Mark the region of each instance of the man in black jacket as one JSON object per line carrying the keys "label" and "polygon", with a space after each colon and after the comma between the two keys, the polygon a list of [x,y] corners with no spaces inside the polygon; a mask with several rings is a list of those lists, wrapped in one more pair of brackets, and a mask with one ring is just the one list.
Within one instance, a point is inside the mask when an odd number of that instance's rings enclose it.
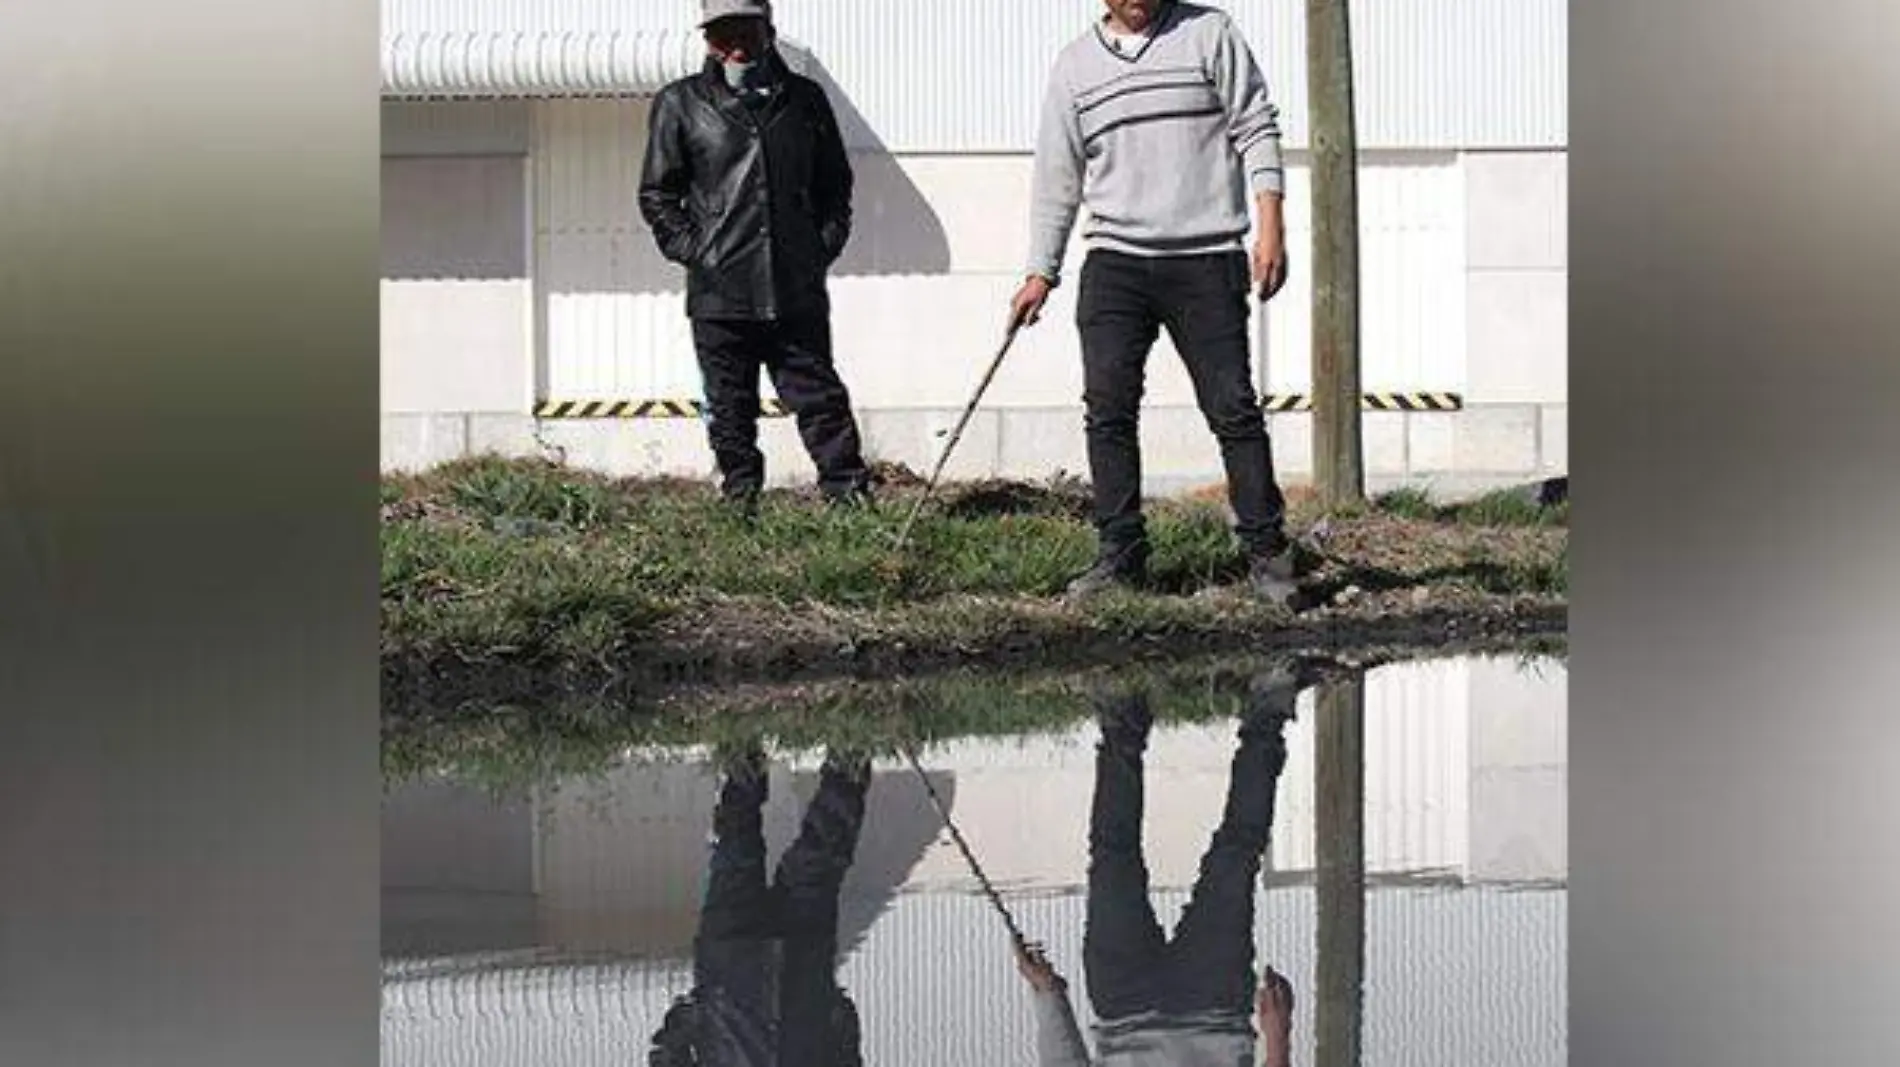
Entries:
{"label": "man in black jacket", "polygon": [[790,71],[777,51],[768,0],[704,0],[702,26],[710,53],[702,72],[667,85],[653,101],[639,204],[664,256],[687,270],[687,305],[710,412],[709,435],[726,498],[750,514],[764,483],[765,462],[757,444],[761,367],[770,374],[778,396],[792,411],[828,502],[868,503],[870,478],[849,394],[834,366],[826,275],[850,238],[853,175],[833,111],[820,85]]}
{"label": "man in black jacket", "polygon": [[861,753],[829,752],[797,838],[782,855],[775,878],[768,885],[762,811],[768,797],[768,768],[763,750],[749,746],[727,755],[714,818],[711,853],[695,950],[694,987],[670,1008],[648,1051],[649,1067],[862,1067],[860,1023],[855,1005],[837,981],[839,897],[845,875],[854,859],[864,818],[872,765]]}

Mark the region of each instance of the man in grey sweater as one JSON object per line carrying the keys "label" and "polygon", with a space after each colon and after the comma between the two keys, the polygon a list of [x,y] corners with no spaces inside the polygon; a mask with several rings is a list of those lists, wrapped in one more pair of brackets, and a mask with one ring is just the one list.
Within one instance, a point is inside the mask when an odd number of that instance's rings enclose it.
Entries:
{"label": "man in grey sweater", "polygon": [[[1089,250],[1080,272],[1077,317],[1083,351],[1087,437],[1100,551],[1097,562],[1070,587],[1081,595],[1145,579],[1148,548],[1142,510],[1138,419],[1148,356],[1161,328],[1166,328],[1190,373],[1200,408],[1220,446],[1239,537],[1249,557],[1249,588],[1272,602],[1290,606],[1297,592],[1293,557],[1264,419],[1252,382],[1247,329],[1250,291],[1264,301],[1280,290],[1287,272],[1282,205],[1284,182],[1277,112],[1254,57],[1225,12],[1181,0],[1106,0],[1106,16],[1059,54],[1048,84],[1035,155],[1031,247],[1027,278],[1011,302],[1011,326],[1033,325],[1061,278],[1065,248],[1081,206],[1089,208],[1083,234]],[[1250,226],[1249,198],[1259,223]]]}
{"label": "man in grey sweater", "polygon": [[[1265,1067],[1287,1067],[1292,1009],[1291,985],[1269,967],[1256,987],[1254,968],[1255,884],[1270,837],[1278,780],[1287,759],[1284,727],[1294,716],[1299,683],[1297,672],[1277,672],[1254,682],[1247,693],[1223,816],[1203,857],[1197,881],[1171,941],[1164,935],[1148,897],[1148,874],[1142,852],[1143,758],[1153,719],[1144,693],[1113,694],[1097,703],[1100,731],[1089,833],[1090,853],[1084,963],[1101,1067],[1253,1067],[1259,1039]],[[1091,1061],[1068,998],[1066,983],[1037,948],[1019,955],[1019,967],[1034,991],[1041,1067],[1089,1067]],[[1258,1013],[1258,1039],[1251,1016]]]}

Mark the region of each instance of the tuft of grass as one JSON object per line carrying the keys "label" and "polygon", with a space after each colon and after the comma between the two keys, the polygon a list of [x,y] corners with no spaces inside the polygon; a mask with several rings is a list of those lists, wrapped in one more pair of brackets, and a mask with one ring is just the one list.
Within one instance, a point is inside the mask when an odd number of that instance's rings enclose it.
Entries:
{"label": "tuft of grass", "polygon": [[556,659],[598,660],[667,613],[649,569],[636,558],[587,551],[581,543],[516,540],[487,531],[449,529],[418,522],[384,524],[382,531],[382,631],[384,644],[423,652],[485,658],[504,656],[529,662]]}
{"label": "tuft of grass", "polygon": [[1498,490],[1450,508],[1451,516],[1455,521],[1473,525],[1490,526],[1561,526],[1568,520],[1568,501],[1552,507],[1544,507],[1522,490]]}
{"label": "tuft of grass", "polygon": [[548,523],[584,529],[621,521],[626,513],[623,503],[604,480],[575,473],[548,462],[523,462],[509,463],[477,460],[453,464],[440,473],[449,502],[492,523],[513,520]]}
{"label": "tuft of grass", "polygon": [[1372,503],[1377,510],[1393,517],[1423,521],[1435,521],[1439,516],[1439,509],[1426,490],[1414,487],[1404,487],[1376,496]]}
{"label": "tuft of grass", "polygon": [[1569,510],[1568,501],[1550,507],[1542,506],[1523,489],[1496,490],[1465,502],[1446,504],[1437,503],[1425,489],[1414,487],[1403,487],[1377,495],[1372,502],[1373,510],[1391,517],[1413,521],[1487,527],[1561,527],[1567,525]]}

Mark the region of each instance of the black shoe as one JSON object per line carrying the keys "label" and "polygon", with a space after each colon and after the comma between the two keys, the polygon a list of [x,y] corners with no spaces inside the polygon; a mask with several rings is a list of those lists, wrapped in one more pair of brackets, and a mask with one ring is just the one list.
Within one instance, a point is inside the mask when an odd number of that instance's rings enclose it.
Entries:
{"label": "black shoe", "polygon": [[764,790],[769,779],[769,763],[763,749],[755,745],[734,745],[715,748],[714,761],[723,780],[722,786],[729,786],[749,790]]}
{"label": "black shoe", "polygon": [[759,518],[761,494],[755,491],[739,491],[725,493],[722,499],[722,506],[730,517],[735,521],[746,527],[756,526]]}
{"label": "black shoe", "polygon": [[854,749],[828,749],[821,768],[821,774],[838,776],[857,785],[868,785],[872,776],[872,761],[869,755]]}
{"label": "black shoe", "polygon": [[1104,548],[1090,568],[1069,583],[1064,594],[1070,598],[1081,598],[1096,595],[1116,588],[1137,589],[1146,583],[1147,575],[1147,549],[1145,545],[1138,544],[1133,546]]}
{"label": "black shoe", "polygon": [[1287,610],[1293,610],[1301,590],[1297,582],[1298,570],[1295,548],[1290,542],[1284,542],[1279,547],[1254,553],[1250,558],[1246,583],[1247,591],[1256,598]]}

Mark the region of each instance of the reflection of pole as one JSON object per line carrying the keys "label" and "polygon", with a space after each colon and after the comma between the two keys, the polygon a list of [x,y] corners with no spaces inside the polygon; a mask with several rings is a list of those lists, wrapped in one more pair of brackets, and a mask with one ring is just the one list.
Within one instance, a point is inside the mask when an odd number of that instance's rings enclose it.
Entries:
{"label": "reflection of pole", "polygon": [[1365,952],[1364,755],[1364,697],[1362,677],[1327,684],[1317,692],[1315,728],[1317,868],[1317,917],[1316,1062],[1319,1067],[1356,1067],[1360,1064]]}
{"label": "reflection of pole", "polygon": [[923,768],[914,750],[906,749],[904,755],[921,782],[932,805],[987,899],[1002,920],[1011,939],[1014,948],[1020,953],[1027,949],[1028,943],[1011,913],[987,876],[972,849],[954,822],[947,807]]}

